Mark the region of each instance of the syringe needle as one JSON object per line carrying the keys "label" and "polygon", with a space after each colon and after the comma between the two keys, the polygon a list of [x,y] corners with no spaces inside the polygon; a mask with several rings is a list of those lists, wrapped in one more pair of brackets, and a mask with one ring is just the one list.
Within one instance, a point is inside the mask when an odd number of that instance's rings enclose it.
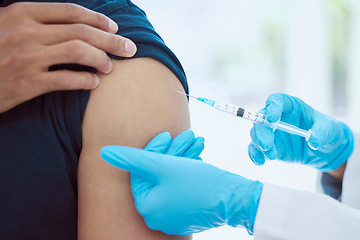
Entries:
{"label": "syringe needle", "polygon": [[184,93],[173,89],[173,91],[187,96],[191,97],[195,99],[199,99],[197,97]]}

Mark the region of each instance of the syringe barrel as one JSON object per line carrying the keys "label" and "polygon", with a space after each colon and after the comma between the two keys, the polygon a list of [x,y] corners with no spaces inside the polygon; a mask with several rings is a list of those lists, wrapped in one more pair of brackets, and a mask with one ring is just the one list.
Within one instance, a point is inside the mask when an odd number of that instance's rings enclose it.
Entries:
{"label": "syringe barrel", "polygon": [[243,110],[243,115],[239,117],[241,117],[248,120],[252,121],[252,122],[260,124],[266,127],[271,128],[275,131],[276,127],[277,127],[277,123],[272,123],[274,124],[269,123],[266,119],[266,116],[263,114],[257,112],[253,113],[244,109]]}
{"label": "syringe barrel", "polygon": [[211,104],[209,104],[209,100],[205,99],[205,100],[197,98],[198,100],[209,105],[214,107],[214,109],[236,116],[249,120],[253,122],[269,128],[273,129],[273,131],[278,130],[304,137],[308,141],[311,135],[311,130],[306,131],[290,124],[279,121],[274,123],[269,123],[266,119],[265,115],[257,112],[253,113],[245,109],[235,105],[229,103],[225,103],[216,101],[211,101]]}
{"label": "syringe barrel", "polygon": [[225,103],[218,101],[216,101],[213,107],[214,107],[214,109],[225,112],[229,114],[237,116],[237,112],[239,108],[239,106],[234,105],[230,103]]}
{"label": "syringe barrel", "polygon": [[276,129],[277,123],[272,124],[267,121],[265,115],[257,112],[253,113],[245,109],[233,104],[229,103],[225,103],[220,101],[216,101],[213,107],[217,110],[228,113],[229,114],[243,118],[262,125],[269,128]]}

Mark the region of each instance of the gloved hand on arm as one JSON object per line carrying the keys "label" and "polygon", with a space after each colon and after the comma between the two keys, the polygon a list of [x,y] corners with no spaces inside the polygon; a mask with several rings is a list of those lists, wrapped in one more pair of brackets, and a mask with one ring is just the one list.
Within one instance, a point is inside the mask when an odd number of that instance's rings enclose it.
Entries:
{"label": "gloved hand on arm", "polygon": [[129,171],[131,175],[131,186],[138,212],[143,216],[148,227],[155,230],[160,230],[167,234],[184,235],[195,233],[227,224],[231,226],[245,226],[249,233],[252,234],[259,201],[262,189],[262,183],[244,178],[240,176],[217,168],[204,162],[198,157],[204,146],[200,144],[201,140],[195,138],[191,139],[192,131],[187,130],[172,141],[163,137],[163,133],[153,139],[144,150],[120,146],[107,146],[102,149],[101,156],[109,163],[119,168]]}
{"label": "gloved hand on arm", "polygon": [[268,122],[274,123],[280,120],[306,130],[311,129],[311,137],[307,143],[304,138],[281,131],[277,131],[255,124],[251,130],[251,135],[252,141],[248,148],[249,155],[253,162],[258,165],[264,164],[266,158],[272,160],[277,159],[289,162],[295,162],[312,166],[320,171],[327,172],[335,170],[345,163],[352,153],[354,145],[353,135],[349,127],[343,123],[317,111],[298,98],[284,94],[278,93],[269,96],[266,102],[266,106],[261,112],[267,116]]}

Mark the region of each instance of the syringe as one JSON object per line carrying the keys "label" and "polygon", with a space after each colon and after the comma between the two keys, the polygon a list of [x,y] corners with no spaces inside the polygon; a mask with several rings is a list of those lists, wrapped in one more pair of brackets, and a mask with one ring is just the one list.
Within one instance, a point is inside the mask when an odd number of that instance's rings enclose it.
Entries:
{"label": "syringe", "polygon": [[217,101],[201,97],[197,97],[174,90],[176,92],[186,95],[212,107],[217,110],[239,117],[249,120],[255,123],[260,124],[266,127],[271,128],[275,131],[276,130],[280,130],[285,132],[303,137],[308,141],[311,135],[311,128],[307,131],[299,128],[290,124],[280,121],[273,123],[269,123],[266,119],[266,115],[256,112],[257,113],[252,113],[241,107],[228,103],[224,103]]}

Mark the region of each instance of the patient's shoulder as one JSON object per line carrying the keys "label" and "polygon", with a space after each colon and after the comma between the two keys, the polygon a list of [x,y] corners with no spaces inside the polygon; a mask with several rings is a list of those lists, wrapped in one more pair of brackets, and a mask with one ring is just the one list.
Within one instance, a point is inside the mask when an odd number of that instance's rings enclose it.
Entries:
{"label": "patient's shoulder", "polygon": [[[157,132],[163,130],[160,126],[167,122],[167,127],[171,127],[175,133],[179,133],[177,129],[183,128],[180,123],[180,119],[189,119],[187,98],[175,92],[172,90],[184,91],[183,87],[174,73],[161,63],[151,58],[138,58],[135,59],[119,61],[114,61],[114,71],[107,75],[100,75],[101,81],[99,87],[91,92],[89,102],[87,107],[83,124],[83,142],[101,140],[101,135],[107,138],[107,142],[114,138],[118,141],[126,134],[126,129],[132,129],[134,135],[139,135],[139,137],[145,141],[150,140],[141,138],[140,136],[144,129],[153,126],[152,131]],[[86,131],[88,127],[92,131]]]}
{"label": "patient's shoulder", "polygon": [[[173,72],[174,74],[182,84],[186,92],[188,91],[188,87],[184,70],[180,62],[176,56],[166,44],[151,24],[144,11],[130,1],[123,0],[115,1],[97,0],[99,1],[92,1],[91,5],[87,7],[106,15],[116,22],[119,27],[117,34],[131,39],[137,46],[137,52],[134,58],[141,58],[145,57],[154,59],[160,62]],[[124,58],[112,55],[110,57],[119,60],[124,60]]]}

